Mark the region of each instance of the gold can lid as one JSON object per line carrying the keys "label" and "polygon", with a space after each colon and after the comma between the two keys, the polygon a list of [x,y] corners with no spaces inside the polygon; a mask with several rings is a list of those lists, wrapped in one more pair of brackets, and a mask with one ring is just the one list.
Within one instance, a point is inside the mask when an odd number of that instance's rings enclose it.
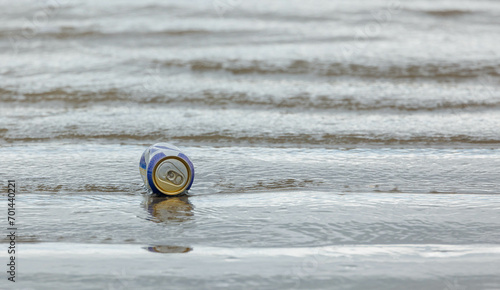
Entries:
{"label": "gold can lid", "polygon": [[169,156],[157,163],[156,167],[153,171],[153,180],[156,186],[163,194],[170,195],[176,195],[181,193],[185,190],[188,185],[191,178],[191,172],[187,163],[182,159],[176,156]]}

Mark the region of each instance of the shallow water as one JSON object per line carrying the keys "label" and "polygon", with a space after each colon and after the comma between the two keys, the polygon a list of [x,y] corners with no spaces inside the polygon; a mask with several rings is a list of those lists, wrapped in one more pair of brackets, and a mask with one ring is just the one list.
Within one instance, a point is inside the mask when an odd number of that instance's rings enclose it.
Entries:
{"label": "shallow water", "polygon": [[[18,289],[156,289],[163,287],[194,289],[220,287],[254,289],[500,289],[499,271],[500,147],[500,86],[499,29],[500,3],[489,1],[321,1],[146,1],[54,1],[0,1],[3,19],[0,27],[0,176],[5,197],[8,178],[17,180]],[[137,168],[140,155],[150,144],[167,141],[176,144],[192,159],[196,170],[195,182],[188,196],[166,199],[147,197]],[[13,287],[3,277],[0,288]],[[6,250],[8,240],[4,235],[0,241]],[[8,259],[5,249],[1,251],[1,260]],[[3,226],[7,215],[0,215]]]}

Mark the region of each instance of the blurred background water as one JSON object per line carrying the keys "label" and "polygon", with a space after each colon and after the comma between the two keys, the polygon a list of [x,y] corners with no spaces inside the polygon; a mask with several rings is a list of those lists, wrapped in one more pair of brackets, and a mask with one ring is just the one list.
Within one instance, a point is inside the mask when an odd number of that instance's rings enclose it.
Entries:
{"label": "blurred background water", "polygon": [[[18,189],[19,287],[26,289],[117,289],[198,288],[407,289],[500,289],[500,215],[500,90],[500,3],[495,1],[395,0],[317,1],[86,1],[52,0],[48,1],[1,1],[0,50],[0,171],[4,197],[8,179],[15,179]],[[148,145],[168,141],[178,146],[192,159],[197,173],[189,196],[164,199],[146,197],[138,169],[139,156]],[[2,289],[10,285],[2,278]]]}

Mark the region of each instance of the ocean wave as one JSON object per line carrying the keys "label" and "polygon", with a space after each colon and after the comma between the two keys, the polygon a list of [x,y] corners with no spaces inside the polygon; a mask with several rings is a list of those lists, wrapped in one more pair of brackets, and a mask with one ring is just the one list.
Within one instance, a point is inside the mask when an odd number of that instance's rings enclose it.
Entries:
{"label": "ocean wave", "polygon": [[178,142],[184,144],[216,144],[221,146],[238,145],[252,146],[257,145],[270,145],[277,147],[303,146],[308,147],[321,146],[327,148],[336,148],[353,145],[374,146],[410,146],[417,145],[436,146],[443,145],[447,146],[474,145],[499,146],[500,139],[490,136],[483,137],[464,135],[418,135],[406,136],[386,134],[331,134],[327,133],[319,134],[294,133],[268,135],[259,133],[248,135],[243,135],[222,131],[220,132],[199,133],[195,135],[171,134],[166,135],[162,132],[146,132],[141,134],[123,133],[83,132],[79,133],[65,132],[41,136],[7,135],[0,136],[0,142],[12,143],[27,142],[74,141],[82,140],[89,141],[131,142],[152,143],[167,138],[173,142]]}
{"label": "ocean wave", "polygon": [[[200,29],[168,29],[156,31],[138,32],[133,31],[113,32],[108,32],[97,29],[89,28],[85,29],[73,27],[62,27],[52,30],[36,31],[36,38],[49,38],[65,40],[66,39],[76,39],[94,37],[108,38],[113,37],[127,38],[151,36],[151,37],[168,36],[187,36],[204,35],[222,33],[226,33],[223,31],[215,31]],[[0,31],[0,39],[5,38],[22,38],[26,32],[22,30],[15,29],[8,31]]]}
{"label": "ocean wave", "polygon": [[440,10],[414,10],[412,11],[418,12],[432,16],[439,17],[453,17],[466,15],[478,13],[471,10],[461,9],[442,9]]}
{"label": "ocean wave", "polygon": [[432,99],[420,99],[391,97],[373,97],[314,94],[306,91],[285,96],[263,95],[256,95],[251,92],[237,92],[203,89],[203,91],[163,93],[150,92],[143,94],[122,90],[117,88],[97,91],[68,90],[67,88],[58,88],[36,92],[21,92],[14,89],[0,89],[0,101],[6,103],[25,103],[41,105],[48,102],[60,102],[70,106],[80,107],[103,103],[116,103],[133,105],[138,104],[164,104],[180,106],[219,107],[228,107],[258,109],[293,109],[302,110],[306,109],[321,110],[362,111],[376,111],[381,110],[406,111],[472,110],[495,109],[500,108],[500,100],[495,97],[482,98],[478,96],[489,96],[490,91],[471,91],[470,96],[466,98],[454,98],[443,97]]}
{"label": "ocean wave", "polygon": [[408,79],[416,78],[451,79],[476,78],[480,76],[487,75],[498,77],[500,76],[500,64],[457,63],[437,63],[407,64],[360,64],[340,62],[309,61],[307,60],[293,60],[282,63],[257,60],[231,60],[217,61],[206,59],[194,59],[189,61],[177,60],[171,60],[158,62],[165,68],[180,67],[189,68],[192,72],[221,71],[231,73],[236,75],[247,74],[291,74],[295,75],[299,74],[308,74],[320,76],[329,76],[342,77],[349,76],[369,78]]}

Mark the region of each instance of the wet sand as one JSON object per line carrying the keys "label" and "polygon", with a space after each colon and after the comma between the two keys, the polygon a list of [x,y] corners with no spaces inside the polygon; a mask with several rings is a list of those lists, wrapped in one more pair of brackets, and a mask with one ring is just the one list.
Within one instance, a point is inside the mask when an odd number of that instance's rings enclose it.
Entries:
{"label": "wet sand", "polygon": [[[190,289],[211,288],[274,289],[499,289],[500,121],[499,3],[488,1],[252,1],[147,1],[61,1],[48,3],[28,1],[0,2],[5,18],[0,27],[0,176],[3,197],[7,197],[7,180],[16,180],[17,274],[16,289]],[[137,167],[142,150],[156,142],[170,142],[181,148],[196,166],[195,183],[187,196],[167,199],[147,196]],[[7,261],[8,236],[0,238],[0,261]],[[13,289],[6,277],[0,279],[0,289]],[[1,212],[7,213],[7,201],[0,203]],[[1,214],[0,224],[7,225],[7,214]]]}

